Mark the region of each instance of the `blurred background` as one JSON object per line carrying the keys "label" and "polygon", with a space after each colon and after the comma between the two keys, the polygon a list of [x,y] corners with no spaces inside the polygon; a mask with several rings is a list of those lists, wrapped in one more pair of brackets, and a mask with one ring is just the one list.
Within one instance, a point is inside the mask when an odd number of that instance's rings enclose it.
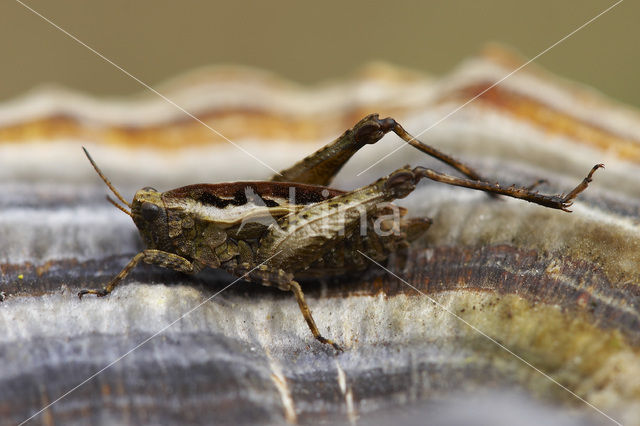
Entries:
{"label": "blurred background", "polygon": [[[151,0],[126,1],[114,0],[107,2],[71,0],[62,1],[24,0],[28,5],[146,83],[153,85],[193,68],[213,64],[240,64],[272,71],[295,82],[313,84],[345,76],[371,61],[380,60],[435,75],[444,74],[464,59],[476,53],[488,42],[503,43],[530,59],[615,3],[611,0],[513,2],[508,0],[462,1],[440,1],[302,2],[290,0],[273,2],[221,1],[216,2]],[[44,83],[55,83],[98,95],[116,96],[142,91],[139,84],[14,0],[0,4],[0,51],[2,55],[0,101],[11,98]],[[535,61],[554,73],[592,86],[621,101],[640,107],[640,56],[638,52],[640,3],[628,0],[623,2]]]}

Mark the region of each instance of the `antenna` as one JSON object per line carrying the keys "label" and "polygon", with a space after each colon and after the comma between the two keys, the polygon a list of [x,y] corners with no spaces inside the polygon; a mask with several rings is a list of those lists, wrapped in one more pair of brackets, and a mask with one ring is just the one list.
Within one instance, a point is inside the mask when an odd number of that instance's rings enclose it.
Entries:
{"label": "antenna", "polygon": [[[109,180],[104,175],[99,168],[90,155],[86,148],[82,147],[85,154],[91,163],[94,169],[104,182],[118,199],[130,208],[131,208],[131,204],[124,199],[114,187]],[[115,202],[112,203],[115,205]],[[131,214],[127,212],[127,214]]]}
{"label": "antenna", "polygon": [[117,208],[126,214],[133,218],[132,214],[114,200],[108,195],[106,195],[106,199]]}

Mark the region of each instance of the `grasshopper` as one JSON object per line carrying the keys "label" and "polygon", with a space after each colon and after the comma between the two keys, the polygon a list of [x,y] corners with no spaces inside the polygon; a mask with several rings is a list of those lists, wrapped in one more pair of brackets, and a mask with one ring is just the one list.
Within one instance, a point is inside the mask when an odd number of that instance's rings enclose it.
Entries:
{"label": "grasshopper", "polygon": [[[322,336],[317,327],[297,279],[345,274],[367,268],[363,252],[378,262],[385,261],[391,253],[423,235],[432,223],[429,218],[404,218],[404,208],[398,215],[391,201],[405,197],[413,191],[420,180],[425,178],[444,183],[524,200],[546,207],[568,211],[577,195],[586,189],[594,173],[602,164],[595,165],[581,182],[566,195],[544,195],[533,191],[533,187],[524,188],[490,183],[470,167],[412,137],[392,118],[380,119],[376,113],[364,118],[334,141],[267,181],[255,181],[189,185],[161,193],[149,186],[137,191],[131,204],[124,199],[105,176],[85,149],[85,154],[102,180],[126,207],[107,196],[108,201],[132,218],[147,248],[139,253],[101,290],[81,290],[78,295],[94,294],[100,297],[108,295],[129,273],[141,261],[193,275],[206,267],[221,268],[238,277],[293,292],[303,316],[316,340],[342,350],[335,342]],[[457,177],[423,167],[404,167],[361,188],[347,192],[329,188],[331,181],[344,164],[363,146],[376,143],[388,132],[393,132],[409,144],[459,171],[464,177]]]}

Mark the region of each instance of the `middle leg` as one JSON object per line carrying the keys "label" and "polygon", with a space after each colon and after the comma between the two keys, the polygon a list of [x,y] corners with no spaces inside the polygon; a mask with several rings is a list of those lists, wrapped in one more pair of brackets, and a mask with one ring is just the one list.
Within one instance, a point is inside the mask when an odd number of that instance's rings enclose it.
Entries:
{"label": "middle leg", "polygon": [[246,277],[248,280],[260,282],[266,286],[274,286],[284,291],[292,291],[297,301],[300,310],[307,324],[315,339],[322,343],[332,345],[337,351],[344,351],[341,347],[333,341],[322,336],[312,316],[311,311],[304,297],[304,294],[298,282],[294,281],[293,275],[277,268],[272,268],[266,265],[262,265],[257,268],[253,268],[247,263],[243,263],[227,270],[237,276]]}

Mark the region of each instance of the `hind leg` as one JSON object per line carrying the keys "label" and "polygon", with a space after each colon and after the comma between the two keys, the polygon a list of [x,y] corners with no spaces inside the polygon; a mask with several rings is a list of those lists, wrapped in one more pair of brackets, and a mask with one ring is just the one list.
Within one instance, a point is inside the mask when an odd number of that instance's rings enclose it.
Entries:
{"label": "hind leg", "polygon": [[492,184],[487,182],[475,181],[448,175],[423,167],[416,167],[412,170],[408,171],[413,177],[415,183],[424,178],[456,186],[479,190],[499,195],[503,195],[523,200],[546,207],[563,210],[570,213],[569,207],[573,204],[573,200],[582,192],[587,188],[592,179],[593,174],[600,168],[604,168],[604,164],[596,164],[582,181],[566,195],[562,194],[556,195],[545,195],[534,192],[529,188],[521,188],[513,186],[507,187],[502,186],[497,183]]}
{"label": "hind leg", "polygon": [[469,166],[438,150],[417,140],[412,136],[398,123],[392,118],[379,119],[378,114],[371,114],[358,122],[353,128],[348,130],[335,140],[291,167],[281,171],[279,175],[272,176],[272,181],[293,182],[323,185],[328,185],[343,166],[357,151],[366,145],[376,143],[387,133],[394,132],[410,145],[424,153],[454,168],[470,179],[477,180],[485,180]]}

